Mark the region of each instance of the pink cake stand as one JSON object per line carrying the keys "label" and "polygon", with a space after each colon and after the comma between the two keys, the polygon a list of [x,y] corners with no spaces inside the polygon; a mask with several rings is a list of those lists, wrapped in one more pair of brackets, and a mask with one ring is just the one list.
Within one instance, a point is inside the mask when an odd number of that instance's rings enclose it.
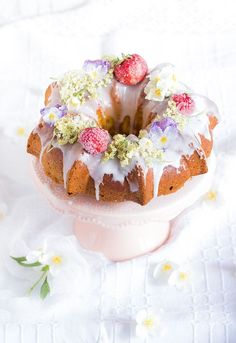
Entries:
{"label": "pink cake stand", "polygon": [[180,214],[184,210],[193,204],[203,195],[209,190],[212,178],[215,168],[215,157],[213,154],[208,162],[209,172],[203,175],[196,176],[187,182],[183,188],[176,193],[166,196],[162,196],[153,200],[145,206],[140,205],[129,201],[122,203],[112,203],[96,201],[90,197],[82,196],[71,197],[66,194],[63,186],[56,184],[46,177],[42,170],[40,163],[34,159],[32,164],[33,173],[40,190],[48,200],[53,207],[63,213],[71,214],[75,217],[74,228],[75,234],[80,242],[81,246],[89,250],[103,253],[109,259],[115,261],[120,261],[129,259],[155,250],[166,242],[170,233],[170,221]]}

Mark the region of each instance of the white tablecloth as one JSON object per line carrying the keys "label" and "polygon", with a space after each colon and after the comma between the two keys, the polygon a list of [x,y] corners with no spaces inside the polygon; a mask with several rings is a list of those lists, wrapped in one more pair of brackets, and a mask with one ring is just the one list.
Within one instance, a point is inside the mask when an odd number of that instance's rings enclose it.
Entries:
{"label": "white tablecloth", "polygon": [[[219,343],[236,341],[236,248],[235,179],[236,157],[236,117],[235,113],[236,37],[234,1],[145,1],[86,0],[50,1],[13,1],[1,0],[0,5],[0,92],[1,96],[0,107],[0,218],[0,343],[20,343],[143,342],[135,334],[135,315],[140,309],[150,308],[161,315],[162,328],[160,337],[147,337],[146,342]],[[215,133],[215,148],[217,159],[217,168],[211,191],[217,192],[216,201],[201,200],[178,218],[174,224],[174,232],[178,232],[174,241],[158,252],[123,263],[110,263],[101,257],[84,252],[75,241],[72,232],[72,219],[58,214],[52,210],[36,189],[31,178],[28,158],[25,152],[26,134],[19,137],[19,127],[28,133],[38,120],[39,110],[42,106],[42,94],[50,78],[70,69],[78,68],[85,58],[96,58],[105,53],[115,53],[138,52],[152,65],[163,62],[171,62],[178,67],[182,80],[197,92],[207,95],[218,104],[222,119]],[[74,249],[74,261],[57,285],[55,293],[42,302],[35,292],[31,297],[26,296],[26,291],[36,276],[18,266],[8,256],[22,253],[26,245],[34,246],[51,236],[58,240],[62,238]],[[191,272],[190,288],[185,293],[170,286],[159,284],[152,276],[154,266],[164,259],[168,259],[187,267]],[[86,262],[89,276],[86,280],[85,270],[76,269],[82,260]]]}

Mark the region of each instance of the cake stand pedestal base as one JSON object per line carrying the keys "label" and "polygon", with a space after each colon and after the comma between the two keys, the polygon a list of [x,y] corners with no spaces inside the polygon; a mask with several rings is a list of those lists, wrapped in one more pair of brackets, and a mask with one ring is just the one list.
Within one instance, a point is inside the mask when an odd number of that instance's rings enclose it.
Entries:
{"label": "cake stand pedestal base", "polygon": [[120,261],[129,259],[139,255],[142,255],[148,252],[155,250],[163,244],[168,238],[170,231],[170,222],[149,221],[146,223],[125,222],[118,227],[114,227],[114,224],[101,225],[84,223],[77,219],[75,221],[75,233],[83,247],[89,250],[101,252],[112,261]]}
{"label": "cake stand pedestal base", "polygon": [[155,250],[166,242],[170,233],[170,221],[195,202],[209,190],[214,172],[215,168],[215,157],[213,154],[208,161],[208,173],[197,176],[186,182],[183,188],[171,195],[159,197],[153,200],[145,206],[140,205],[129,201],[121,203],[111,203],[99,201],[87,196],[79,196],[71,197],[67,195],[62,185],[57,185],[46,177],[38,160],[33,160],[32,166],[34,176],[40,190],[45,196],[54,208],[61,212],[75,216],[74,231],[82,247],[92,251],[103,253],[109,259],[115,261],[123,261]]}

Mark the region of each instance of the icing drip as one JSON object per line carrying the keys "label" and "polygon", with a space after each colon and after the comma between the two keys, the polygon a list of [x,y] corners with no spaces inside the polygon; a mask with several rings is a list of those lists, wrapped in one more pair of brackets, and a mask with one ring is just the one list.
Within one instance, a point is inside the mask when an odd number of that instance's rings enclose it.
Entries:
{"label": "icing drip", "polygon": [[94,181],[95,191],[96,200],[99,200],[99,189],[101,182],[102,184],[103,178],[105,173],[101,172],[99,166],[101,162],[101,158],[100,154],[95,156],[92,156],[86,153],[84,153],[84,154],[80,156],[80,160],[84,163],[85,163],[89,171],[91,177],[92,177]]}
{"label": "icing drip", "polygon": [[135,86],[128,86],[121,84],[123,83],[116,82],[114,86],[117,99],[119,106],[119,119],[120,123],[122,123],[125,117],[128,116],[130,117],[130,132],[132,132],[134,125],[135,114],[136,114],[138,107],[140,103],[140,97],[143,90],[145,86],[145,83],[143,82]]}
{"label": "icing drip", "polygon": [[40,157],[39,158],[40,162],[42,161],[42,157],[44,152],[47,147],[49,142],[52,140],[53,134],[53,128],[52,128],[48,126],[44,125],[41,128],[39,125],[34,129],[33,133],[37,133],[40,139],[41,145]]}
{"label": "icing drip", "polygon": [[148,120],[151,113],[153,114],[157,114],[162,115],[166,109],[168,104],[168,100],[164,100],[163,102],[158,102],[145,100],[142,107],[143,115],[143,128],[144,128],[149,124]]}
{"label": "icing drip", "polygon": [[133,192],[137,192],[139,188],[139,185],[136,183],[138,182],[132,181],[128,178],[126,178],[129,185],[130,191]]}
{"label": "icing drip", "polygon": [[52,83],[51,86],[51,94],[48,100],[49,101],[47,105],[48,107],[57,105],[58,104],[62,104],[61,100],[58,86],[54,83]]}
{"label": "icing drip", "polygon": [[67,186],[67,177],[68,173],[72,167],[75,161],[76,163],[77,159],[78,161],[83,149],[80,143],[76,143],[72,145],[66,144],[68,145],[58,145],[58,144],[54,142],[53,145],[54,147],[59,149],[62,151],[63,157],[63,171],[64,187],[66,190]]}
{"label": "icing drip", "polygon": [[166,164],[164,163],[155,163],[152,168],[153,170],[154,187],[153,192],[155,198],[158,194],[158,190],[161,177],[163,173],[163,171],[166,166]]}

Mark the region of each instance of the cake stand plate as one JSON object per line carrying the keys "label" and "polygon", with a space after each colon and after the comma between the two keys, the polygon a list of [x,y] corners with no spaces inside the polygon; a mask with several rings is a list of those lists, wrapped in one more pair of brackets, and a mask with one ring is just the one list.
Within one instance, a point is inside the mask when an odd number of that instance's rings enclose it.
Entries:
{"label": "cake stand plate", "polygon": [[146,253],[155,250],[168,240],[170,232],[170,221],[180,214],[184,210],[195,203],[198,199],[208,191],[210,187],[215,168],[215,157],[212,153],[211,157],[208,161],[208,173],[194,177],[185,183],[184,187],[175,193],[154,199],[145,206],[129,201],[120,203],[111,203],[99,201],[87,196],[78,196],[72,197],[67,195],[63,186],[55,183],[46,177],[38,160],[33,159],[32,168],[36,182],[40,190],[54,208],[61,212],[75,216],[74,231],[82,247],[92,251],[103,253],[109,259],[115,261],[120,261],[129,259]]}

